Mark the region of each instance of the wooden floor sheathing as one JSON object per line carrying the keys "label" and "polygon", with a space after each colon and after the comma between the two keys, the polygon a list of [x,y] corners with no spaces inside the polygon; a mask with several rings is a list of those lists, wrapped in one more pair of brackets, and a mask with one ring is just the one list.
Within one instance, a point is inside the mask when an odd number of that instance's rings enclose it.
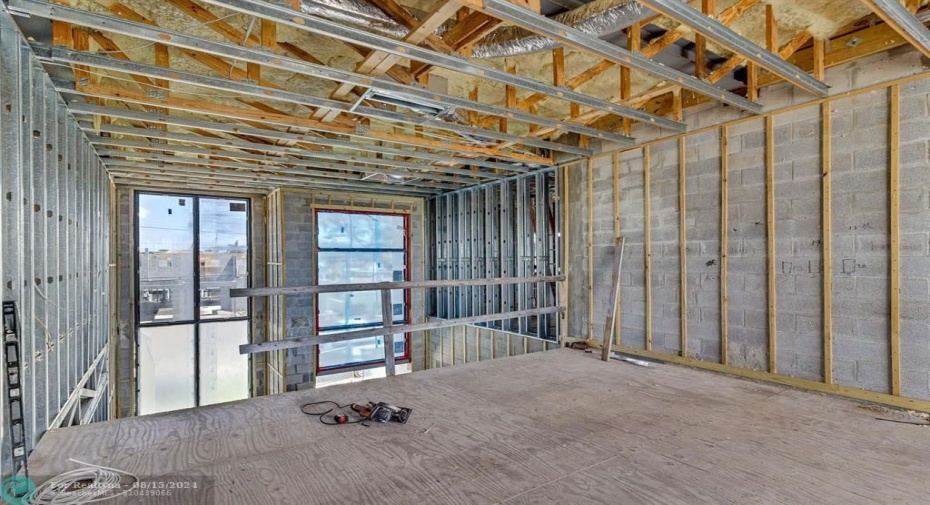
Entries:
{"label": "wooden floor sheathing", "polygon": [[[41,440],[29,463],[33,476],[52,475],[78,466],[67,458],[104,465],[150,477],[162,475],[212,478],[216,504],[453,504],[493,503],[524,504],[693,504],[697,503],[822,504],[930,504],[930,427],[879,421],[884,415],[853,401],[671,365],[646,368],[617,361],[604,363],[583,352],[563,349],[315,390],[297,392],[222,405],[51,431]],[[326,426],[300,412],[302,403],[326,399],[341,403],[383,401],[414,408],[409,424]],[[178,496],[140,503],[186,503]]]}

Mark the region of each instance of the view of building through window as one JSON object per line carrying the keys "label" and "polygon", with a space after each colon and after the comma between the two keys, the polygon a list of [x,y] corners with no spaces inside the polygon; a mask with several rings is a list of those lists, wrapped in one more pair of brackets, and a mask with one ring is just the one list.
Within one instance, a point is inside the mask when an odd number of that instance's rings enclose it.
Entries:
{"label": "view of building through window", "polygon": [[247,200],[142,193],[138,195],[136,214],[138,238],[137,261],[138,268],[139,414],[145,414],[247,398],[249,388],[248,357],[238,354],[238,345],[249,342],[248,298],[230,298],[230,289],[249,287],[249,216]]}

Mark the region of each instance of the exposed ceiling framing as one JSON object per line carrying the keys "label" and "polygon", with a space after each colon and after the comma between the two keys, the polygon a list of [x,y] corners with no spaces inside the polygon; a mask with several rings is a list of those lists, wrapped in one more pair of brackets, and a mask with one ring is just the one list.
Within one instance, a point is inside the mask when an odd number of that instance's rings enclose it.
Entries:
{"label": "exposed ceiling framing", "polygon": [[[688,128],[680,121],[682,107],[713,100],[756,114],[763,109],[755,101],[759,87],[781,79],[821,97],[829,91],[820,78],[809,75],[814,35],[804,29],[780,40],[776,8],[759,0],[705,0],[689,3],[678,0],[638,0],[654,12],[615,36],[600,39],[526,8],[533,5],[549,15],[561,8],[547,1],[518,5],[505,0],[400,0],[369,0],[407,32],[398,39],[305,13],[297,0],[168,0],[151,12],[137,0],[9,0],[12,13],[34,18],[22,23],[41,61],[46,65],[114,177],[118,182],[261,191],[282,185],[425,196],[489,182],[550,167],[558,153],[575,156],[593,155],[592,139],[630,146],[634,121],[656,128],[660,135],[673,135]],[[516,26],[556,41],[561,47],[535,55],[550,62],[551,78],[523,71],[517,60],[480,60],[470,57],[471,47],[502,26]],[[915,15],[921,1],[863,0],[885,23],[860,30],[893,30],[930,57],[930,33]],[[297,33],[339,45],[354,58],[336,61],[326,51],[292,34]],[[750,13],[765,9],[759,37],[732,28]],[[580,67],[565,59],[568,50],[594,63]],[[50,35],[36,29],[38,18],[52,19]],[[734,72],[746,68],[743,85],[733,79]],[[856,56],[870,54],[879,48],[867,44]],[[314,82],[313,93],[291,82]],[[614,93],[598,91],[615,79]],[[415,2],[427,11],[412,10],[406,2]],[[456,78],[471,82],[464,93]],[[686,64],[666,64],[684,56]],[[819,55],[830,66],[831,53]],[[633,91],[633,81],[648,83]]]}

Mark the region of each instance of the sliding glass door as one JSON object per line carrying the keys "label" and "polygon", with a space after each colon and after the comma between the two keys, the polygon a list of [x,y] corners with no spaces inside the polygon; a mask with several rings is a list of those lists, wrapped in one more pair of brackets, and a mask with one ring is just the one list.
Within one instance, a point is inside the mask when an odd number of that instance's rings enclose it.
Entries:
{"label": "sliding glass door", "polygon": [[148,414],[247,398],[249,393],[249,359],[238,352],[238,346],[249,341],[249,307],[247,298],[230,298],[229,289],[249,286],[249,200],[179,195],[140,193],[136,197],[137,267],[138,405],[139,414]]}

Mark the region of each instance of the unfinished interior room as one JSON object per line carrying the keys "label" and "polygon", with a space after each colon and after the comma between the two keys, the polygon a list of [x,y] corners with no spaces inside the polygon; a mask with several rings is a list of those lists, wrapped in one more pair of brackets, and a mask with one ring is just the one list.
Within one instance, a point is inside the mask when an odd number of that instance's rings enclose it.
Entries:
{"label": "unfinished interior room", "polygon": [[930,4],[919,0],[4,0],[0,2],[0,199],[4,377],[0,382],[0,503],[364,504],[930,504]]}

